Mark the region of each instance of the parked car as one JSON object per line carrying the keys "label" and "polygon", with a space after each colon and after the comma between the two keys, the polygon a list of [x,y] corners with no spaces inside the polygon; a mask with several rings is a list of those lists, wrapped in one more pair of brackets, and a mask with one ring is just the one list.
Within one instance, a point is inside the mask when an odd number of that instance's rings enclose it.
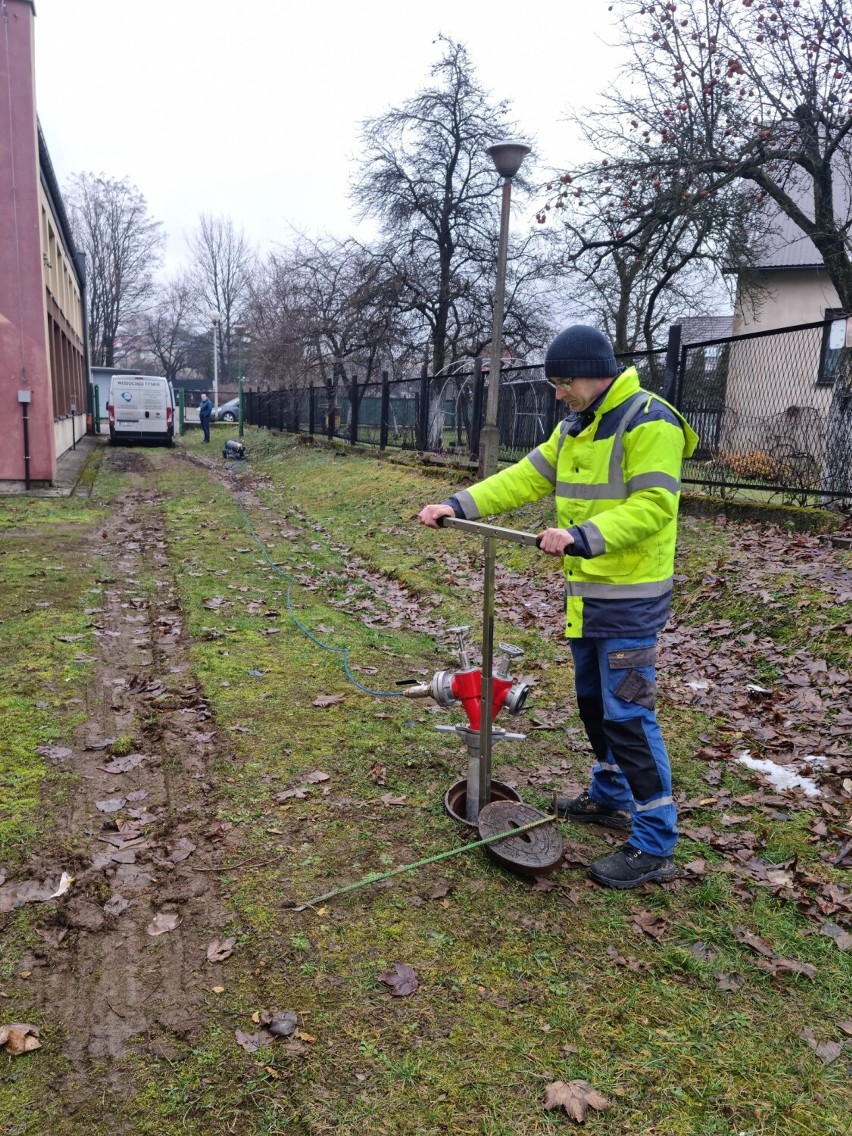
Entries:
{"label": "parked car", "polygon": [[238,421],[239,415],[239,398],[234,398],[220,405],[218,409],[213,411],[211,415],[211,421],[224,422],[234,422]]}

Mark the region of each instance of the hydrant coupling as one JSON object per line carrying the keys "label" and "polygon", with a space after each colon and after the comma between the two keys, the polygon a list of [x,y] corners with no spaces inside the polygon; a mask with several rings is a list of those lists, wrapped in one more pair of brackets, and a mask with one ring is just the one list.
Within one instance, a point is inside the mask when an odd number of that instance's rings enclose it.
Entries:
{"label": "hydrant coupling", "polygon": [[[459,636],[459,656],[462,667],[459,671],[442,670],[436,673],[430,683],[410,683],[404,693],[406,697],[413,698],[431,696],[440,706],[449,707],[460,701],[465,711],[471,728],[478,731],[481,725],[483,671],[470,665],[469,657],[463,635],[470,628],[460,627],[447,630]],[[514,683],[509,676],[510,664],[524,654],[521,649],[508,644],[500,644],[501,657],[493,672],[492,679],[492,722],[503,707],[511,714],[519,714],[523,708],[530,690],[529,684]]]}

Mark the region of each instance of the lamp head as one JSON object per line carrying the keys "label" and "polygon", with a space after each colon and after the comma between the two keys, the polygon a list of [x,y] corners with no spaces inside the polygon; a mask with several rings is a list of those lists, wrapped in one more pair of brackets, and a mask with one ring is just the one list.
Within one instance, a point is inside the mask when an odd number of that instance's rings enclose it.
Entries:
{"label": "lamp head", "polygon": [[490,146],[487,151],[493,162],[498,173],[502,177],[510,179],[516,175],[525,158],[530,152],[530,147],[520,142],[507,140]]}

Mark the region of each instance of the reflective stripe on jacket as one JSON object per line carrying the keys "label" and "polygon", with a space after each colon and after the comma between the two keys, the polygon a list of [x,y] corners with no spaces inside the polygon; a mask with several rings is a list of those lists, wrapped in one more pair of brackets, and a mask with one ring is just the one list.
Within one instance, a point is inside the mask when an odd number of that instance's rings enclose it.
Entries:
{"label": "reflective stripe on jacket", "polygon": [[[468,520],[495,514],[555,493],[557,526],[571,531],[579,543],[563,561],[566,586],[566,634],[570,637],[646,634],[660,629],[667,620],[672,583],[682,459],[694,453],[699,438],[678,411],[658,396],[641,389],[636,369],[632,366],[618,376],[594,411],[592,420],[574,435],[577,416],[572,415],[559,424],[548,440],[514,465],[455,495]],[[588,558],[576,553],[588,548]]]}

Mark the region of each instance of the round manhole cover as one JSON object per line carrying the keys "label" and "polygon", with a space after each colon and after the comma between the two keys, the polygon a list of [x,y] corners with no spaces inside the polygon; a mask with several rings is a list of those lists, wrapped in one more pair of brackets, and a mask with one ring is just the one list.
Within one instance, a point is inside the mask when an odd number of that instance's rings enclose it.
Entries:
{"label": "round manhole cover", "polygon": [[554,823],[545,824],[520,832],[515,831],[537,820],[543,819],[548,815],[531,806],[516,801],[493,801],[480,810],[478,827],[480,835],[484,840],[502,833],[508,834],[505,838],[486,845],[487,852],[503,866],[526,875],[538,876],[547,874],[556,870],[562,860],[563,846],[561,834]]}

